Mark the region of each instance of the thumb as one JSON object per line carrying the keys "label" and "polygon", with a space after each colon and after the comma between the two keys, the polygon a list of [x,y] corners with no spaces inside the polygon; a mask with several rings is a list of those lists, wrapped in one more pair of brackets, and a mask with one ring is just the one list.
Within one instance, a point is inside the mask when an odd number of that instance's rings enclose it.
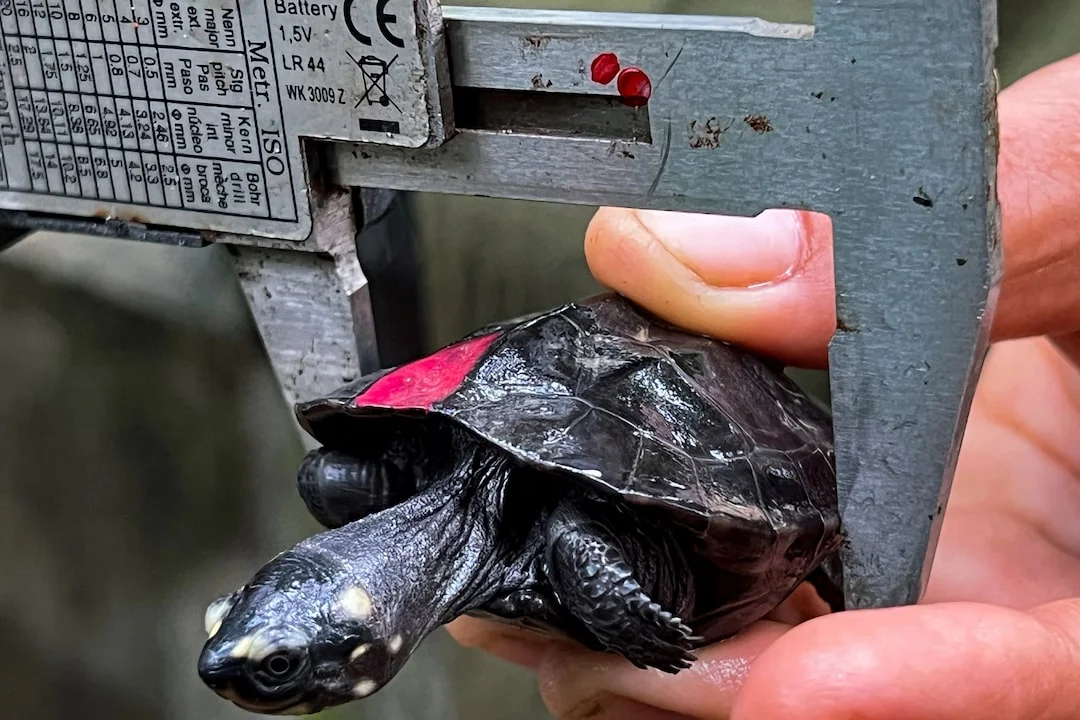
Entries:
{"label": "thumb", "polygon": [[[665,319],[690,330],[730,340],[793,365],[820,367],[826,363],[828,342],[836,331],[831,222],[827,216],[799,211],[773,210],[752,219],[614,209],[603,209],[595,216],[586,237],[586,256],[595,278]],[[1003,223],[1004,273],[993,329],[995,341],[1047,334],[1061,336],[1080,331],[1080,283],[1074,282],[1080,267],[1080,147],[1080,58],[1079,54],[1033,73],[1001,93],[999,105],[1000,124],[999,189]]]}
{"label": "thumb", "polygon": [[731,719],[797,717],[807,720],[1026,720],[1073,720],[1080,716],[1080,698],[1075,680],[1080,676],[1080,600],[1061,600],[1026,612],[988,605],[955,603],[842,613],[813,620],[787,633],[758,657],[738,695]]}
{"label": "thumb", "polygon": [[999,179],[1005,264],[999,304],[994,323],[995,340],[1046,335],[1063,335],[1080,331],[1080,285],[1075,281],[1080,269],[1080,147],[1080,55],[1076,55],[1027,76],[1003,92],[999,110],[1001,143]]}
{"label": "thumb", "polygon": [[769,210],[754,218],[747,218],[601,208],[589,226],[585,246],[586,259],[597,280],[672,323],[689,330],[735,342],[795,366],[825,367],[828,345],[836,327],[830,219],[826,215],[788,210]]}

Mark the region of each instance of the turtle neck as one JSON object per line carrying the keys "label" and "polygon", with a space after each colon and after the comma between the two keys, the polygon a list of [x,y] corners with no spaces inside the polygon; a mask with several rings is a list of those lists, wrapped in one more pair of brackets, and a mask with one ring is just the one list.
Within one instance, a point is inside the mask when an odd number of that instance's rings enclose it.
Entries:
{"label": "turtle neck", "polygon": [[370,626],[388,638],[401,637],[402,650],[397,657],[398,667],[431,631],[515,586],[540,551],[530,532],[514,538],[501,527],[504,493],[511,474],[510,460],[500,453],[472,446],[450,467],[445,476],[408,500],[345,526],[316,535],[297,546],[297,551],[332,558],[342,569],[359,602],[370,615]]}

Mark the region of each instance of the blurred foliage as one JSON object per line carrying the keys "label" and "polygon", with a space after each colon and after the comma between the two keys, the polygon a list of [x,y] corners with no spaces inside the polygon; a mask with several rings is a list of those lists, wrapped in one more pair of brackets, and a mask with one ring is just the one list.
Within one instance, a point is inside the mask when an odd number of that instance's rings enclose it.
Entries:
{"label": "blurred foliage", "polygon": [[192,656],[201,644],[198,607],[228,579],[237,582],[252,564],[264,561],[269,547],[308,531],[286,508],[294,504],[286,486],[261,482],[273,469],[295,462],[296,437],[279,394],[251,334],[211,341],[205,331],[114,306],[89,291],[8,265],[0,265],[0,378],[0,548],[0,622],[4,626],[0,664],[6,718],[160,718],[163,706],[175,717],[213,717],[199,710],[201,697],[187,701]]}

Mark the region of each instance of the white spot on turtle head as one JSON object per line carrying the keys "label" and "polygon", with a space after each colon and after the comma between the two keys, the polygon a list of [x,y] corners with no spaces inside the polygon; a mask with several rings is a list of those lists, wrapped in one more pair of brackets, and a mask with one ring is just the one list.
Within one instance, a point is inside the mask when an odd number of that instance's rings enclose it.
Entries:
{"label": "white spot on turtle head", "polygon": [[365,678],[357,682],[353,687],[353,695],[358,698],[363,698],[372,694],[378,687],[377,683],[370,679]]}
{"label": "white spot on turtle head", "polygon": [[237,659],[247,659],[256,662],[263,660],[278,648],[270,643],[268,638],[264,634],[258,632],[245,636],[237,641],[230,652],[230,656]]}
{"label": "white spot on turtle head", "polygon": [[230,594],[217,599],[208,606],[204,615],[204,627],[209,637],[212,637],[218,632],[225,617],[234,604],[234,595]]}
{"label": "white spot on turtle head", "polygon": [[354,586],[343,591],[338,598],[338,602],[342,609],[352,618],[359,621],[366,621],[371,617],[373,608],[372,600],[366,591],[358,586]]}
{"label": "white spot on turtle head", "polygon": [[399,652],[403,644],[403,638],[399,633],[390,638],[388,645],[388,649],[391,654],[395,654]]}
{"label": "white spot on turtle head", "polygon": [[248,635],[243,637],[234,644],[230,652],[230,656],[236,659],[247,658],[249,657],[251,647],[255,639],[255,635]]}
{"label": "white spot on turtle head", "polygon": [[255,662],[260,662],[281,647],[271,644],[265,635],[259,634],[254,638],[249,650],[248,655],[249,659]]}
{"label": "white spot on turtle head", "polygon": [[371,648],[371,645],[367,643],[362,643],[355,648],[352,652],[350,656],[350,663],[357,661],[361,657]]}

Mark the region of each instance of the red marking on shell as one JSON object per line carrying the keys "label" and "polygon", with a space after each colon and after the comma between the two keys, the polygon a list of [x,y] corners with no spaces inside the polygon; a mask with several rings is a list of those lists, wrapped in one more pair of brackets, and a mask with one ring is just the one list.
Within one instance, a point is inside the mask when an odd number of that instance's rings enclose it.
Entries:
{"label": "red marking on shell", "polygon": [[473,369],[477,361],[500,334],[496,333],[471,339],[448,347],[424,358],[402,366],[379,379],[365,391],[355,398],[354,404],[359,407],[373,406],[400,409],[430,409],[434,403],[445,398],[459,388],[467,374]]}
{"label": "red marking on shell", "polygon": [[620,63],[617,57],[614,53],[604,53],[599,55],[593,60],[591,68],[592,76],[592,80],[597,83],[603,85],[607,85],[613,81],[619,73],[620,67]]}
{"label": "red marking on shell", "polygon": [[638,107],[646,105],[651,97],[652,89],[651,80],[645,71],[635,67],[629,67],[622,70],[618,77],[618,90],[624,101],[631,106]]}

